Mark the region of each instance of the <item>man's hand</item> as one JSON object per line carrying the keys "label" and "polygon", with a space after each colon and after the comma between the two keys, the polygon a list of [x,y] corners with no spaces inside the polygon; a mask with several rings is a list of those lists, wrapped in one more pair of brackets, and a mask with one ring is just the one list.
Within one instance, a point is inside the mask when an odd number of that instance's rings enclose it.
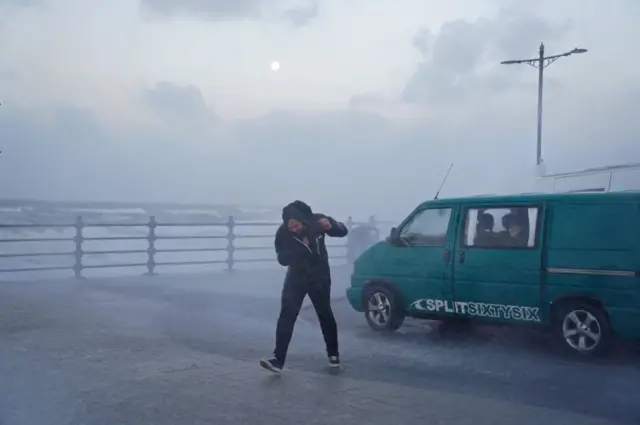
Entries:
{"label": "man's hand", "polygon": [[322,219],[318,220],[318,224],[325,230],[328,231],[332,229],[332,226],[330,220],[326,218],[320,218]]}

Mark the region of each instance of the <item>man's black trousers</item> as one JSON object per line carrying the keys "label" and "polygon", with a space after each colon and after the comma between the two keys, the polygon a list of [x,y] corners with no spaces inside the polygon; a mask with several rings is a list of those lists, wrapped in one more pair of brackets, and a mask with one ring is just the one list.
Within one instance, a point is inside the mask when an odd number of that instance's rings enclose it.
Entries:
{"label": "man's black trousers", "polygon": [[330,298],[331,282],[306,282],[293,279],[286,279],[283,287],[281,301],[281,309],[277,324],[276,337],[276,348],[273,355],[284,364],[293,333],[295,324],[305,296],[308,295],[317,314],[324,339],[328,356],[338,356],[338,338],[336,321],[331,307]]}

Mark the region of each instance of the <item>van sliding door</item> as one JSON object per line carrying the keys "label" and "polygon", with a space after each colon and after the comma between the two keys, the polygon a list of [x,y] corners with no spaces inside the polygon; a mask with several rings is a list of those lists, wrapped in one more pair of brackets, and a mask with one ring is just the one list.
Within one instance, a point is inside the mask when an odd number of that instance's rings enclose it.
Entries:
{"label": "van sliding door", "polygon": [[541,282],[541,228],[543,209],[542,205],[507,205],[465,206],[462,210],[461,225],[454,258],[454,296],[456,312],[460,315],[498,321],[521,322],[540,322]]}

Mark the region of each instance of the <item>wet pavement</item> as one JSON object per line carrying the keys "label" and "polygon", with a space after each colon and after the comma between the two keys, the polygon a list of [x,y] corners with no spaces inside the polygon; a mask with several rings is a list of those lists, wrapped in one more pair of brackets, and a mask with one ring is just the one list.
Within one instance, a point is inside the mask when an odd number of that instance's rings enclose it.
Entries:
{"label": "wet pavement", "polygon": [[340,325],[343,372],[334,375],[326,369],[322,338],[312,309],[305,307],[297,324],[285,374],[277,377],[260,370],[257,360],[272,350],[282,274],[274,271],[242,272],[230,275],[172,276],[0,284],[0,425],[209,424],[383,424],[412,421],[448,425],[553,424],[640,424],[640,355],[630,346],[621,346],[608,361],[580,362],[558,356],[547,337],[537,332],[488,327],[446,327],[434,322],[408,320],[396,334],[382,335],[369,330],[362,315],[352,311],[342,298],[348,271],[338,270],[334,279],[334,308]]}

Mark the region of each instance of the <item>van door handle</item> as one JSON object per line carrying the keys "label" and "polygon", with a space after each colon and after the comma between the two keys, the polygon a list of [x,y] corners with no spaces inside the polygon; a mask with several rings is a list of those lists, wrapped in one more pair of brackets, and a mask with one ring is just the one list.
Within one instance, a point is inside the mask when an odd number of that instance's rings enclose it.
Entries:
{"label": "van door handle", "polygon": [[465,253],[464,251],[460,251],[459,256],[459,262],[460,264],[464,263],[465,259]]}
{"label": "van door handle", "polygon": [[447,249],[443,252],[442,257],[443,261],[447,263],[450,261],[450,251],[451,250]]}

